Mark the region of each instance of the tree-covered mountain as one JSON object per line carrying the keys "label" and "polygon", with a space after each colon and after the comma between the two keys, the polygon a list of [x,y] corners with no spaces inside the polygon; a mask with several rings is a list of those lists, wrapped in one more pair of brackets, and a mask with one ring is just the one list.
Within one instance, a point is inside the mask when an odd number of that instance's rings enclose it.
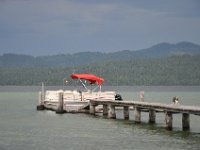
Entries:
{"label": "tree-covered mountain", "polygon": [[125,50],[111,53],[91,52],[81,52],[73,54],[64,54],[49,56],[40,56],[36,57],[25,55],[9,54],[5,54],[1,56],[0,57],[0,67],[23,67],[27,68],[34,67],[64,67],[77,66],[85,64],[89,64],[99,62],[112,61],[116,61],[121,60],[119,61],[138,59],[160,58],[175,55],[179,55],[188,54],[192,55],[196,54],[200,54],[200,45],[195,44],[188,42],[181,42],[176,44],[162,43],[158,44],[146,49],[136,50]]}
{"label": "tree-covered mountain", "polygon": [[114,61],[97,63],[86,65],[79,66],[75,67],[39,68],[0,68],[0,85],[41,85],[41,82],[43,82],[47,85],[62,85],[64,77],[69,81],[69,85],[73,85],[74,83],[70,78],[70,74],[74,73],[90,73],[95,74],[105,79],[105,85],[200,85],[200,54],[198,55],[176,55],[168,57],[163,58],[145,59],[138,59],[123,61]]}

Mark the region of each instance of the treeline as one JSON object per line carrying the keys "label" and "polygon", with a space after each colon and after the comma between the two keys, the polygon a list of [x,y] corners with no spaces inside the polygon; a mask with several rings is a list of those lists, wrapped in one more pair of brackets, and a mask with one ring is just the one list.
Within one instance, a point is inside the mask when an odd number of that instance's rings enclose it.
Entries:
{"label": "treeline", "polygon": [[200,85],[200,55],[196,55],[192,56],[190,55],[177,55],[169,57],[156,59],[147,59],[123,61],[115,61],[105,62],[75,67],[68,67],[64,68],[59,67],[55,68],[0,68],[0,85],[41,85],[41,82],[43,82],[47,85],[63,85],[63,80],[68,79],[70,86],[76,83],[70,79],[70,74],[75,73],[91,73],[104,78],[105,80],[105,85]]}

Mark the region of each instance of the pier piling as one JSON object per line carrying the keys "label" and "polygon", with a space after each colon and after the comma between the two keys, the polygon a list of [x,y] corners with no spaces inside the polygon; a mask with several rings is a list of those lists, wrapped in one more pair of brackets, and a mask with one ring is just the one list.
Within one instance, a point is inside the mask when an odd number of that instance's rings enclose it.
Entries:
{"label": "pier piling", "polygon": [[39,92],[38,97],[38,101],[37,110],[44,110],[45,109],[43,101],[43,96],[42,92]]}
{"label": "pier piling", "polygon": [[155,110],[151,109],[149,111],[149,123],[153,124],[154,123],[155,123],[156,118],[156,114]]}
{"label": "pier piling", "polygon": [[129,106],[124,106],[124,112],[123,110],[124,114],[124,119],[128,120],[129,118]]}
{"label": "pier piling", "polygon": [[115,107],[114,105],[110,104],[108,104],[108,118],[116,119],[114,118],[116,118]]}
{"label": "pier piling", "polygon": [[190,129],[190,115],[187,113],[183,113],[182,116],[182,127],[184,131],[186,131]]}
{"label": "pier piling", "polygon": [[92,103],[91,102],[89,108],[90,106],[90,114],[94,115],[95,113],[95,105]]}
{"label": "pier piling", "polygon": [[108,115],[108,107],[105,103],[103,106],[103,114],[104,116]]}
{"label": "pier piling", "polygon": [[140,123],[141,121],[141,112],[140,108],[136,106],[134,111],[135,115],[135,123]]}
{"label": "pier piling", "polygon": [[168,130],[172,130],[173,117],[172,112],[166,112],[165,115],[166,129]]}
{"label": "pier piling", "polygon": [[61,114],[65,112],[63,108],[63,92],[59,92],[59,100],[58,107],[56,111],[56,113]]}

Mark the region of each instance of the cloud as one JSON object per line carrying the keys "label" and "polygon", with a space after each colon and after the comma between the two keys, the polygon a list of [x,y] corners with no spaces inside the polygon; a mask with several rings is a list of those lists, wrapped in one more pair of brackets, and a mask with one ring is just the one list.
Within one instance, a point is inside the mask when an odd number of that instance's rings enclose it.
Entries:
{"label": "cloud", "polygon": [[[198,0],[153,0],[148,2],[143,0],[139,1],[131,0],[124,1],[118,0],[103,0],[99,1],[91,0],[58,0],[60,1],[50,0],[0,0],[0,50],[4,49],[9,50],[16,48],[21,49],[21,52],[34,53],[38,53],[42,50],[47,53],[56,53],[55,49],[71,49],[79,51],[88,50],[108,50],[135,49],[144,47],[161,42],[170,42],[184,40],[188,40],[200,43],[198,35],[199,34],[200,18],[199,4]],[[58,51],[62,53],[66,51]]]}
{"label": "cloud", "polygon": [[90,24],[95,25],[104,21],[106,21],[105,18],[109,13],[115,10],[114,6],[109,5],[105,4],[83,4],[75,3],[71,1],[51,1],[53,0],[45,1],[39,1],[9,1],[5,3],[4,15],[1,15],[1,19],[9,25],[11,30],[18,28],[22,30],[26,28],[35,32],[48,33],[60,34],[59,29],[64,29],[70,31],[77,28],[75,27],[82,27],[90,25]]}
{"label": "cloud", "polygon": [[151,17],[152,15],[156,15],[159,13],[150,10],[146,10],[142,8],[136,8],[133,6],[126,5],[126,3],[122,5],[121,3],[83,3],[71,1],[63,1],[65,0],[56,1],[50,0],[46,1],[42,1],[38,0],[32,1],[17,0],[15,1],[9,1],[5,3],[6,7],[5,8],[5,15],[0,17],[6,22],[16,27],[32,28],[34,30],[38,29],[41,32],[42,29],[44,31],[49,29],[50,30],[56,27],[72,27],[72,30],[76,26],[88,26],[89,24],[94,25],[99,25],[108,23],[113,21],[115,22],[126,21],[130,22],[132,18],[133,19],[138,19],[135,21],[142,20],[140,17]]}

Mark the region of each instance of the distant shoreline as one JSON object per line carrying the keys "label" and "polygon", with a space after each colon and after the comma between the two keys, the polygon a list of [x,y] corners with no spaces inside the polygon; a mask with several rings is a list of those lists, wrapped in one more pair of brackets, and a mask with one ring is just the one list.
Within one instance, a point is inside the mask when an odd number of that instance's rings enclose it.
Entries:
{"label": "distant shoreline", "polygon": [[[107,90],[121,91],[128,92],[138,92],[142,90],[146,92],[152,92],[156,91],[165,92],[200,92],[200,86],[103,86],[102,89],[102,91]],[[14,86],[8,85],[10,86],[0,86],[0,92],[36,92],[41,91],[41,86]],[[74,86],[45,86],[45,90],[57,90],[61,89],[68,90],[72,90],[76,89],[76,87]],[[77,88],[81,88],[81,86],[78,86]]]}

